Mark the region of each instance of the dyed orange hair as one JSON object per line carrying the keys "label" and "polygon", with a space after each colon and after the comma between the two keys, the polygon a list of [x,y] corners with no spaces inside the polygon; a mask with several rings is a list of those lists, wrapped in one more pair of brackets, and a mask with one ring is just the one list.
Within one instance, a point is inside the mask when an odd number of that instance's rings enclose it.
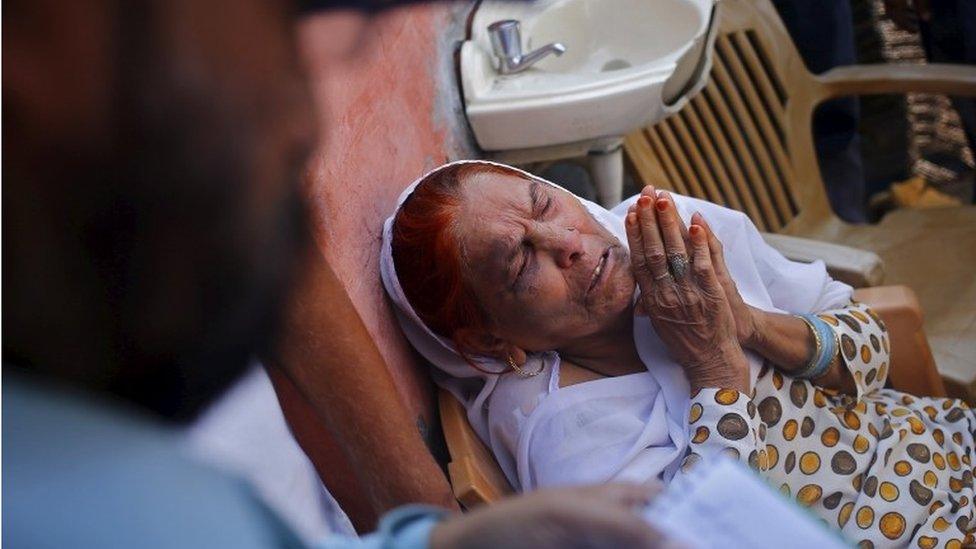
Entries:
{"label": "dyed orange hair", "polygon": [[[423,322],[436,333],[453,341],[463,357],[465,353],[456,336],[460,329],[486,331],[491,323],[464,275],[464,259],[456,229],[456,218],[461,198],[461,186],[466,179],[476,174],[484,172],[525,178],[519,171],[501,166],[471,163],[449,166],[430,175],[420,183],[398,212],[394,221],[392,240],[392,255],[399,282],[411,306]],[[468,363],[480,370],[472,361]]]}

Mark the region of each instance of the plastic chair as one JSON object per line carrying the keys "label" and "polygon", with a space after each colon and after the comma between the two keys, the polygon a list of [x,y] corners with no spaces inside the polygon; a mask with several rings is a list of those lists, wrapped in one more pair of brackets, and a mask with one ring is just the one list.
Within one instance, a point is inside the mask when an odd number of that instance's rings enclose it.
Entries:
{"label": "plastic chair", "polygon": [[767,240],[791,258],[800,260],[825,259],[834,277],[861,287],[882,283],[909,285],[917,294],[927,318],[926,328],[939,369],[948,384],[950,394],[973,401],[976,396],[976,276],[976,207],[969,206],[934,210],[896,210],[876,225],[849,225],[831,211],[815,155],[811,129],[812,114],[819,103],[839,96],[918,92],[976,96],[976,67],[957,65],[864,65],[839,67],[816,77],[806,69],[775,9],[768,0],[723,0],[710,83],[675,116],[626,137],[624,146],[628,166],[638,185],[649,184],[705,199],[745,212],[762,230],[772,233]]}
{"label": "plastic chair", "polygon": [[[936,396],[945,396],[944,388],[932,360],[932,356],[921,328],[922,320],[918,304],[909,288],[902,286],[884,286],[857,290],[854,298],[868,304],[881,316],[888,328],[892,347],[889,380],[893,387],[906,392]],[[440,389],[438,401],[441,421],[451,460],[448,466],[448,472],[455,498],[467,509],[495,502],[513,491],[491,452],[480,440],[468,422],[465,409],[450,393]]]}

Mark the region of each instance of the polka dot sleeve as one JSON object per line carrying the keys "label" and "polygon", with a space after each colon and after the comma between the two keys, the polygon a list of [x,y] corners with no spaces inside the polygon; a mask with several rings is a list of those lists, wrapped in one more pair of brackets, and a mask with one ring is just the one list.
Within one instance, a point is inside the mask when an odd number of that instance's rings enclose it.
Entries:
{"label": "polka dot sleeve", "polygon": [[841,359],[853,377],[857,388],[857,398],[860,399],[863,395],[883,388],[887,378],[890,353],[889,340],[884,322],[867,305],[853,302],[849,307],[821,312],[817,316],[829,324],[833,329],[836,335]]}
{"label": "polka dot sleeve", "polygon": [[720,452],[747,463],[757,470],[765,470],[766,454],[764,441],[766,428],[757,414],[756,406],[750,397],[735,390],[709,388],[700,390],[692,399],[689,414],[690,445],[688,454],[682,462],[681,471],[686,472],[695,466],[700,459]]}

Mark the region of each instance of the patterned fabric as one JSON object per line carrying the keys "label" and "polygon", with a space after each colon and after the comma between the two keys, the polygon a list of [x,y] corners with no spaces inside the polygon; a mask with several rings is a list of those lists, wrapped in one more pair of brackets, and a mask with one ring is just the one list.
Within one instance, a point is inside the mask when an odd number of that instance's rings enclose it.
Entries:
{"label": "patterned fabric", "polygon": [[705,389],[693,397],[689,415],[693,443],[681,466],[686,472],[706,454],[722,451],[749,464],[785,494],[818,514],[826,524],[840,529],[849,539],[867,547],[959,547],[976,541],[973,452],[976,435],[976,413],[960,400],[917,397],[885,388],[890,345],[884,324],[868,306],[853,304],[847,308],[818,314],[836,330],[843,360],[856,382],[858,396],[841,395],[819,388],[807,381],[792,379],[769,367],[764,367],[750,397],[729,389]]}

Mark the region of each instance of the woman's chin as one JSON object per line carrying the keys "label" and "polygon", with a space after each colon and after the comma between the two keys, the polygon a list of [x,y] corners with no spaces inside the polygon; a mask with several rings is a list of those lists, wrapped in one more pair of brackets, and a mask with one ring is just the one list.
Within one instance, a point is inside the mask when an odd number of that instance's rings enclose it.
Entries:
{"label": "woman's chin", "polygon": [[616,323],[616,319],[623,315],[632,315],[634,303],[633,297],[636,290],[636,284],[630,274],[629,270],[623,271],[616,274],[613,280],[609,281],[604,295],[599,298],[598,302],[593,305],[598,316],[607,318],[607,323]]}

